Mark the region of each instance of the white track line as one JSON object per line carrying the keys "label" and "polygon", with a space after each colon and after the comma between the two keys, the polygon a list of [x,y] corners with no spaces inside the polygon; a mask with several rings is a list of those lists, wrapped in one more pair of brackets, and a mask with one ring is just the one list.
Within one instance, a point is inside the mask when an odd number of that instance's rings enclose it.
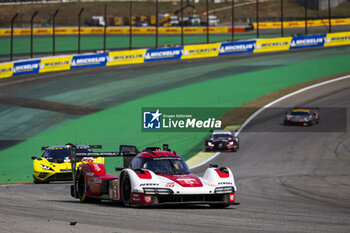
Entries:
{"label": "white track line", "polygon": [[190,171],[192,169],[194,169],[203,165],[217,157],[220,153],[221,152],[217,152],[212,156],[208,158],[208,159],[204,161],[199,164],[196,165],[192,167],[190,167]]}
{"label": "white track line", "polygon": [[314,88],[332,83],[338,81],[344,80],[345,79],[350,78],[350,75],[346,75],[335,79],[330,80],[316,84],[303,88],[299,90],[286,95],[278,99],[267,104],[258,110],[249,117],[241,126],[237,131],[234,136],[238,136],[243,129],[259,114],[265,110],[265,109],[270,107],[275,104],[290,97],[298,94],[311,89]]}
{"label": "white track line", "polygon": [[[258,115],[266,109],[277,103],[290,97],[301,93],[310,89],[329,84],[335,82],[343,80],[350,78],[350,75],[346,75],[341,77],[323,82],[306,87],[299,90],[286,95],[278,99],[267,104],[252,114],[241,126],[237,131],[234,136],[238,136],[243,129]],[[201,163],[190,168],[191,169],[193,169],[201,166],[212,160],[217,157],[220,153],[219,151],[212,156],[206,160]]]}

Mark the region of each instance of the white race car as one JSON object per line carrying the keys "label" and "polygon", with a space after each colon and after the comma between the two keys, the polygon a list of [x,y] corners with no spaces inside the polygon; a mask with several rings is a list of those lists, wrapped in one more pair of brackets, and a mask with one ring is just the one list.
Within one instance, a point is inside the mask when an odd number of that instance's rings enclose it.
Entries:
{"label": "white race car", "polygon": [[[188,166],[182,158],[177,154],[167,149],[160,150],[159,148],[148,148],[142,152],[136,154],[127,168],[119,169],[115,169],[121,171],[120,175],[105,174],[106,172],[104,164],[89,163],[80,165],[75,176],[74,182],[71,189],[71,196],[79,198],[81,202],[85,202],[105,200],[120,201],[126,206],[146,206],[168,204],[208,204],[212,207],[219,208],[224,208],[230,205],[240,204],[235,202],[235,196],[236,188],[233,174],[229,168],[225,167],[208,167],[202,178],[190,173]],[[89,156],[112,156],[113,153],[94,153]],[[119,152],[118,155],[130,158],[130,152],[128,155],[124,152]],[[125,151],[125,147],[132,147],[134,146],[121,146],[121,151]],[[88,155],[80,153],[76,156],[86,156]],[[137,152],[136,146],[132,151]]]}

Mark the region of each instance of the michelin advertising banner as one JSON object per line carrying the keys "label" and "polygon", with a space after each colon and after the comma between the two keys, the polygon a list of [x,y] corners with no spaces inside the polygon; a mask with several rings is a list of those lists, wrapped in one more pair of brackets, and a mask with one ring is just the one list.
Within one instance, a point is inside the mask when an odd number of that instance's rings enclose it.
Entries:
{"label": "michelin advertising banner", "polygon": [[39,73],[40,64],[41,60],[39,59],[37,60],[33,60],[17,62],[14,62],[13,67],[13,76],[17,75],[28,74]]}
{"label": "michelin advertising banner", "polygon": [[95,54],[88,54],[69,56],[50,57],[39,59],[25,60],[0,64],[0,78],[5,78],[25,74],[41,73],[91,67],[134,64],[157,61],[183,59],[193,59],[245,53],[254,53],[273,52],[316,47],[322,47],[350,45],[350,32],[333,33],[290,37],[261,39],[206,44],[190,45],[175,47],[151,49],[142,49],[126,51],[120,51]]}
{"label": "michelin advertising banner", "polygon": [[289,50],[290,46],[290,43],[292,39],[292,37],[282,37],[284,38],[280,38],[262,39],[258,39],[255,46],[254,53],[270,52],[283,51]]}
{"label": "michelin advertising banner", "polygon": [[293,49],[307,48],[316,47],[323,47],[324,44],[327,36],[326,34],[320,34],[322,35],[317,35],[303,36],[293,37],[291,43],[290,42],[290,47],[291,51]]}
{"label": "michelin advertising banner", "polygon": [[182,45],[181,47],[167,48],[152,49],[148,49],[145,55],[145,57],[144,61],[146,62],[157,61],[168,60],[181,59],[182,52],[184,47]]}
{"label": "michelin advertising banner", "polygon": [[250,40],[248,41],[227,42],[222,42],[219,51],[219,56],[224,55],[236,54],[249,53],[253,53],[256,42],[256,40]]}
{"label": "michelin advertising banner", "polygon": [[350,32],[342,32],[340,33],[331,33],[327,34],[327,37],[324,46],[326,47],[330,46],[334,46],[349,45],[350,43]]}
{"label": "michelin advertising banner", "polygon": [[82,68],[91,67],[106,66],[108,55],[108,53],[103,53],[99,54],[95,54],[81,55],[73,56],[73,58],[71,62],[71,69]]}
{"label": "michelin advertising banner", "polygon": [[193,45],[188,45],[184,46],[183,53],[181,59],[190,59],[197,58],[214,57],[218,56],[221,43],[215,43],[211,44],[207,44]]}
{"label": "michelin advertising banner", "polygon": [[8,78],[12,76],[13,74],[13,63],[7,63],[5,64],[0,64],[0,78]]}
{"label": "michelin advertising banner", "polygon": [[72,57],[73,56],[68,56],[66,57],[59,57],[45,58],[41,59],[39,73],[41,73],[57,71],[69,70],[70,68]]}
{"label": "michelin advertising banner", "polygon": [[144,58],[147,51],[146,49],[142,49],[140,50],[122,51],[114,52],[110,52],[107,61],[107,66],[119,65],[132,64],[142,63],[144,62]]}

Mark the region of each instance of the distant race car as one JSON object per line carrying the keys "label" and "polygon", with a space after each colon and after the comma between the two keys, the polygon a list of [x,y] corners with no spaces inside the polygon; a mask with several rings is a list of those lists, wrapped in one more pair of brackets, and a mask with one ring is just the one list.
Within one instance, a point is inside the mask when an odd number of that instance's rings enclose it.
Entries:
{"label": "distant race car", "polygon": [[[33,182],[37,184],[38,183],[48,183],[51,181],[67,181],[72,180],[71,155],[70,149],[65,146],[52,146],[50,147],[43,147],[40,149],[45,150],[41,157],[32,156],[33,162]],[[84,158],[80,158],[77,164],[79,165],[83,163],[99,163],[104,164],[104,158],[98,158],[86,157]],[[89,146],[85,145],[77,145],[77,152],[87,153],[91,153],[93,148],[99,149],[102,148],[100,145]]]}
{"label": "distant race car", "polygon": [[[121,202],[126,206],[154,206],[168,204],[208,204],[212,207],[219,208],[224,208],[230,205],[240,204],[235,202],[235,193],[237,189],[235,185],[234,177],[230,169],[225,167],[210,166],[205,172],[203,177],[191,174],[187,165],[183,159],[175,152],[170,151],[166,146],[161,150],[157,147],[151,147],[147,148],[142,152],[138,153],[136,146],[120,146],[120,153],[76,153],[77,158],[80,156],[124,156],[124,168],[116,168],[116,170],[121,171],[120,175],[106,174],[105,166],[103,164],[89,163],[79,165],[75,175],[75,179],[71,188],[71,195],[76,198],[79,198],[81,202],[94,202],[102,200],[108,200]],[[128,158],[133,158],[129,163]]]}
{"label": "distant race car", "polygon": [[287,125],[297,125],[310,126],[314,124],[318,124],[320,119],[319,113],[317,108],[294,108],[291,113],[286,113],[284,119],[284,124]]}
{"label": "distant race car", "polygon": [[211,135],[210,138],[205,141],[205,151],[224,151],[235,152],[239,150],[239,138],[235,136],[232,132],[233,131],[225,130],[214,130]]}

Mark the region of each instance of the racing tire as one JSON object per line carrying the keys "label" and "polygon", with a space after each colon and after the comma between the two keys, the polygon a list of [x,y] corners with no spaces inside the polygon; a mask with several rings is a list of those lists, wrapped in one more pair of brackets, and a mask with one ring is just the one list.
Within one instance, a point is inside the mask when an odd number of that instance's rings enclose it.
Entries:
{"label": "racing tire", "polygon": [[77,182],[76,186],[78,198],[79,198],[80,202],[85,203],[98,203],[102,200],[95,198],[91,198],[86,195],[87,187],[86,188],[86,183],[84,173],[82,170],[79,170],[76,181]]}
{"label": "racing tire", "polygon": [[120,188],[121,200],[125,207],[126,206],[130,206],[131,198],[131,184],[129,176],[127,172],[124,172],[121,177],[121,184]]}
{"label": "racing tire", "polygon": [[225,208],[231,205],[229,204],[225,204],[219,203],[221,204],[209,204],[211,208],[218,208],[216,209],[221,208]]}
{"label": "racing tire", "polygon": [[33,183],[36,184],[47,184],[51,181],[36,179],[34,176],[33,181]]}

